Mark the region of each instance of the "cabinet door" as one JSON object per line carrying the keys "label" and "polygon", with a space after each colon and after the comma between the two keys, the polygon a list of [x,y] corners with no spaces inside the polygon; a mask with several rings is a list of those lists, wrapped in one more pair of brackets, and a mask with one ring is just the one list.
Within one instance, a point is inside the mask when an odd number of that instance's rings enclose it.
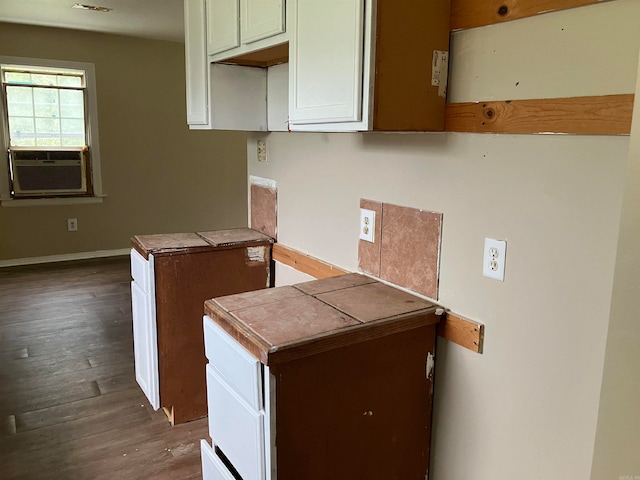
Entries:
{"label": "cabinet door", "polygon": [[350,122],[360,121],[362,117],[362,94],[364,31],[364,0],[297,0],[294,14],[290,61],[290,123],[301,124]]}
{"label": "cabinet door", "polygon": [[185,37],[186,94],[187,114],[187,124],[192,125],[204,125],[208,123],[208,105],[207,82],[207,62],[205,28],[205,10],[203,0],[185,0],[184,5]]}
{"label": "cabinet door", "polygon": [[207,53],[211,55],[231,49],[239,46],[239,0],[206,0],[206,16],[207,20],[206,24],[207,36]]}
{"label": "cabinet door", "polygon": [[157,343],[155,319],[150,303],[152,296],[143,292],[136,282],[131,282],[133,329],[135,372],[137,381],[152,406],[156,411],[159,407],[159,386],[157,352]]}
{"label": "cabinet door", "polygon": [[285,26],[284,0],[241,0],[241,38],[243,44],[247,44],[284,32]]}

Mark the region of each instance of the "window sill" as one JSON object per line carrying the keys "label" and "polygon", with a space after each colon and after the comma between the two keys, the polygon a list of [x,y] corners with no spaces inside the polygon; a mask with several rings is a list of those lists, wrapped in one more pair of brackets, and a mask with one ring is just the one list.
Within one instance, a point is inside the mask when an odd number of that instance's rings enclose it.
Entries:
{"label": "window sill", "polygon": [[0,200],[0,205],[3,207],[18,207],[41,206],[68,205],[95,204],[103,203],[103,199],[106,195],[101,196],[85,197],[51,198],[31,199],[4,199]]}

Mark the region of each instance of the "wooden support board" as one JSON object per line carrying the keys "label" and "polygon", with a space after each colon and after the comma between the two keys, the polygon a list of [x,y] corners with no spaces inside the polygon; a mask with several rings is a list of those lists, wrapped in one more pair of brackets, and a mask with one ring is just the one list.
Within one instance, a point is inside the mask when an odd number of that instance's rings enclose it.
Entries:
{"label": "wooden support board", "polygon": [[488,25],[537,15],[543,13],[595,4],[611,0],[485,0],[481,1],[475,0],[452,0],[451,11],[451,30],[465,29]]}
{"label": "wooden support board", "polygon": [[292,267],[297,270],[310,275],[318,279],[325,278],[352,273],[297,251],[276,243],[273,247],[272,255],[274,260]]}
{"label": "wooden support board", "polygon": [[526,100],[454,103],[448,104],[446,110],[446,131],[453,132],[526,134],[539,133],[559,133],[593,135],[630,135],[634,98],[633,94],[613,95],[547,99],[530,99]]}
{"label": "wooden support board", "polygon": [[451,312],[446,312],[443,319],[439,324],[438,334],[442,337],[477,353],[483,353],[484,325],[469,320]]}
{"label": "wooden support board", "polygon": [[[440,321],[438,334],[442,337],[465,348],[477,353],[483,353],[484,325],[471,321],[451,312],[447,312]],[[308,274],[318,279],[326,278],[351,273],[332,265],[279,244],[274,244],[272,254],[274,260],[290,266],[295,269]]]}

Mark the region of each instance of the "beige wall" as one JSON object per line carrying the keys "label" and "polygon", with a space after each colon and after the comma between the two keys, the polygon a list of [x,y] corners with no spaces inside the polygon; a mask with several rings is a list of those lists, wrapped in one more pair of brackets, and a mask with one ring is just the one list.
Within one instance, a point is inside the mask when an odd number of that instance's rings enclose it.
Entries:
{"label": "beige wall", "polygon": [[[309,134],[275,133],[248,136],[248,173],[278,182],[278,241],[349,270],[356,270],[360,197],[444,213],[439,302],[456,312],[486,323],[485,353],[481,356],[442,340],[438,345],[431,478],[435,480],[586,479],[591,475],[614,276],[620,216],[629,148],[629,137],[543,135],[407,134]],[[521,98],[562,96],[575,88],[576,96],[634,92],[638,67],[640,3],[635,0],[617,1],[454,34],[451,76],[457,98],[471,100],[511,97],[512,92],[504,81],[496,91],[494,78],[518,81]],[[503,283],[482,277],[482,254],[484,237],[507,239],[506,279]],[[506,46],[494,55],[498,41],[519,43],[524,39],[533,45],[523,60],[520,51]],[[566,44],[548,34],[561,17],[564,30],[577,36]],[[256,139],[267,138],[270,162],[256,162]],[[627,464],[612,466],[602,480],[639,472]],[[617,82],[594,82],[604,61]],[[562,76],[555,76],[557,65],[547,58],[559,49],[564,62]],[[279,268],[277,282],[295,281],[296,276],[287,268]],[[484,58],[485,62],[469,65],[472,58]],[[586,41],[599,50],[585,50]],[[639,461],[626,452],[628,462]],[[554,74],[555,82],[544,80]]]}
{"label": "beige wall", "polygon": [[[179,43],[145,40],[128,37],[0,23],[0,55],[56,59],[95,63],[96,75],[103,187],[107,196],[102,204],[92,205],[0,208],[0,260],[34,257],[127,248],[132,234],[189,231],[246,226],[246,135],[241,132],[213,132],[189,131],[186,125],[184,59],[184,45]],[[66,231],[66,218],[78,218],[79,232],[71,233]]]}
{"label": "beige wall", "polygon": [[591,479],[598,480],[607,478],[630,477],[640,478],[640,266],[640,80],[637,87],[628,163],[624,166],[626,175],[614,278],[610,320],[608,331],[596,442]]}

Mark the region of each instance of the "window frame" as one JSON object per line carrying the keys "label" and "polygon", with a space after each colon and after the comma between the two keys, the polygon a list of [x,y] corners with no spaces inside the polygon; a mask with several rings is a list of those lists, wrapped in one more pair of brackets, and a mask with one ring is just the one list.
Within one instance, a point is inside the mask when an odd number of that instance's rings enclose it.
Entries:
{"label": "window frame", "polygon": [[7,114],[5,107],[4,88],[1,93],[2,97],[0,103],[0,147],[4,148],[0,158],[0,203],[3,207],[10,206],[63,205],[95,203],[101,203],[103,196],[101,170],[96,88],[95,73],[95,65],[92,63],[5,56],[0,56],[0,64],[5,65],[40,68],[48,68],[82,70],[85,76],[86,102],[86,127],[85,138],[90,150],[90,167],[93,195],[56,197],[30,198],[13,198],[11,195],[8,150],[10,145],[9,128]]}

